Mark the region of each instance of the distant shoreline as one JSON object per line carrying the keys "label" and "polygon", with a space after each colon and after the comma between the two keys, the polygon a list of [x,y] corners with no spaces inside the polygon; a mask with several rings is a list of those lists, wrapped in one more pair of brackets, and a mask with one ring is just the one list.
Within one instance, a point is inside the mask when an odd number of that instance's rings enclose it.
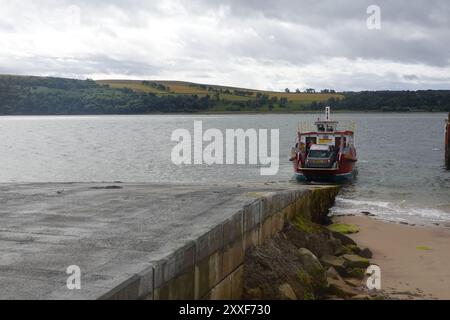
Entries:
{"label": "distant shoreline", "polygon": [[[218,112],[202,112],[198,113],[194,112],[179,113],[181,112],[167,113],[153,113],[119,114],[121,113],[113,114],[106,113],[92,114],[4,114],[0,115],[0,117],[22,117],[26,116],[31,117],[43,117],[52,116],[56,117],[61,116],[61,117],[74,116],[137,116],[141,115],[148,116],[153,116],[155,115],[160,116],[201,115],[269,115],[281,115],[304,114],[321,114],[324,112],[314,111],[308,111],[276,112],[250,112],[246,111],[240,112],[231,112],[222,111]],[[390,112],[376,111],[346,111],[338,110],[332,112],[335,114],[387,114],[385,115],[394,114],[448,114],[444,111],[394,111]]]}
{"label": "distant shoreline", "polygon": [[249,89],[175,81],[121,81],[105,80],[101,81],[25,76],[20,77],[0,75],[0,114],[7,115],[74,115],[167,114],[288,114],[321,114],[326,106],[330,106],[335,113],[374,112],[450,112],[450,90],[384,91],[339,92],[331,89],[323,89],[319,91],[312,89],[290,91],[287,87],[285,92],[253,90]]}

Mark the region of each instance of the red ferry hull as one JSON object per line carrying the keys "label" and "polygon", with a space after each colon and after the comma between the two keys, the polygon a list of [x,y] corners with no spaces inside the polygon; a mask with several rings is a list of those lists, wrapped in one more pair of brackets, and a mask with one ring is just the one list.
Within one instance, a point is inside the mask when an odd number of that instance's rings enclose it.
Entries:
{"label": "red ferry hull", "polygon": [[302,182],[309,181],[314,182],[312,181],[321,182],[334,182],[338,183],[350,181],[357,176],[357,170],[354,163],[348,166],[351,167],[346,170],[340,169],[328,169],[330,170],[322,169],[299,169],[295,174],[296,180]]}
{"label": "red ferry hull", "polygon": [[348,154],[343,154],[341,159],[339,160],[337,168],[297,168],[299,160],[295,161],[295,175],[297,180],[302,182],[306,181],[327,182],[345,182],[349,181],[353,179],[357,176],[357,171],[356,164],[357,160],[356,155],[356,151],[353,147]]}

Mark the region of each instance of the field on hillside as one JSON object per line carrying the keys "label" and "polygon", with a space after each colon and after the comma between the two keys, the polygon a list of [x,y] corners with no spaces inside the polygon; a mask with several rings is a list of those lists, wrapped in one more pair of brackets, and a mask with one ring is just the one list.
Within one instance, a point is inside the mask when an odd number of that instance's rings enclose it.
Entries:
{"label": "field on hillside", "polygon": [[[293,93],[266,91],[230,87],[214,85],[207,85],[176,81],[144,81],[122,80],[101,80],[96,82],[114,88],[128,88],[136,91],[149,92],[161,95],[193,95],[204,96],[208,95],[222,101],[224,106],[227,102],[231,102],[255,100],[262,95],[267,95],[269,99],[275,98],[279,100],[286,99],[288,104],[292,107],[300,106],[316,102],[325,102],[332,98],[343,98],[343,94],[313,93]],[[217,108],[222,109],[223,105]]]}
{"label": "field on hillside", "polygon": [[73,115],[96,114],[129,114],[239,112],[257,113],[272,112],[282,113],[301,112],[323,112],[324,107],[330,105],[335,111],[418,112],[450,112],[450,90],[385,91],[346,92],[339,94],[311,93],[293,93],[266,91],[175,81],[142,81],[110,80],[96,81],[89,79],[82,80],[65,78],[9,75],[0,75],[0,115]]}

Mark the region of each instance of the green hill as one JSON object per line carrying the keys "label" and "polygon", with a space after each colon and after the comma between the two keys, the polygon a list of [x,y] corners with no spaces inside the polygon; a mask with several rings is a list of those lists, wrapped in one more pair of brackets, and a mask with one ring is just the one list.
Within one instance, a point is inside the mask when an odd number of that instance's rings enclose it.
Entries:
{"label": "green hill", "polygon": [[256,111],[300,111],[313,102],[327,102],[330,98],[339,99],[345,98],[342,94],[330,93],[292,93],[256,90],[243,88],[195,83],[178,81],[145,81],[123,80],[101,80],[96,83],[118,89],[127,88],[139,92],[153,93],[160,96],[167,95],[196,95],[202,97],[209,96],[218,103],[209,111],[245,111],[249,112]]}
{"label": "green hill", "polygon": [[359,111],[450,111],[450,90],[396,91],[377,91],[330,93],[293,93],[266,91],[175,81],[154,81],[104,80],[100,81],[28,76],[0,75],[0,115],[43,115],[120,114],[181,113],[230,112],[294,112],[313,111],[322,112],[325,105],[330,105],[334,110]]}

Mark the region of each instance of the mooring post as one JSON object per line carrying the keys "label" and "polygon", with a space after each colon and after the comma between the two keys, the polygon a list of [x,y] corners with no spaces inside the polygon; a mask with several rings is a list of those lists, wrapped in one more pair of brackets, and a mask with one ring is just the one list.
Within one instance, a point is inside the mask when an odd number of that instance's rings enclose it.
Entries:
{"label": "mooring post", "polygon": [[446,125],[445,142],[445,165],[448,171],[449,169],[450,171],[450,112],[448,118]]}

